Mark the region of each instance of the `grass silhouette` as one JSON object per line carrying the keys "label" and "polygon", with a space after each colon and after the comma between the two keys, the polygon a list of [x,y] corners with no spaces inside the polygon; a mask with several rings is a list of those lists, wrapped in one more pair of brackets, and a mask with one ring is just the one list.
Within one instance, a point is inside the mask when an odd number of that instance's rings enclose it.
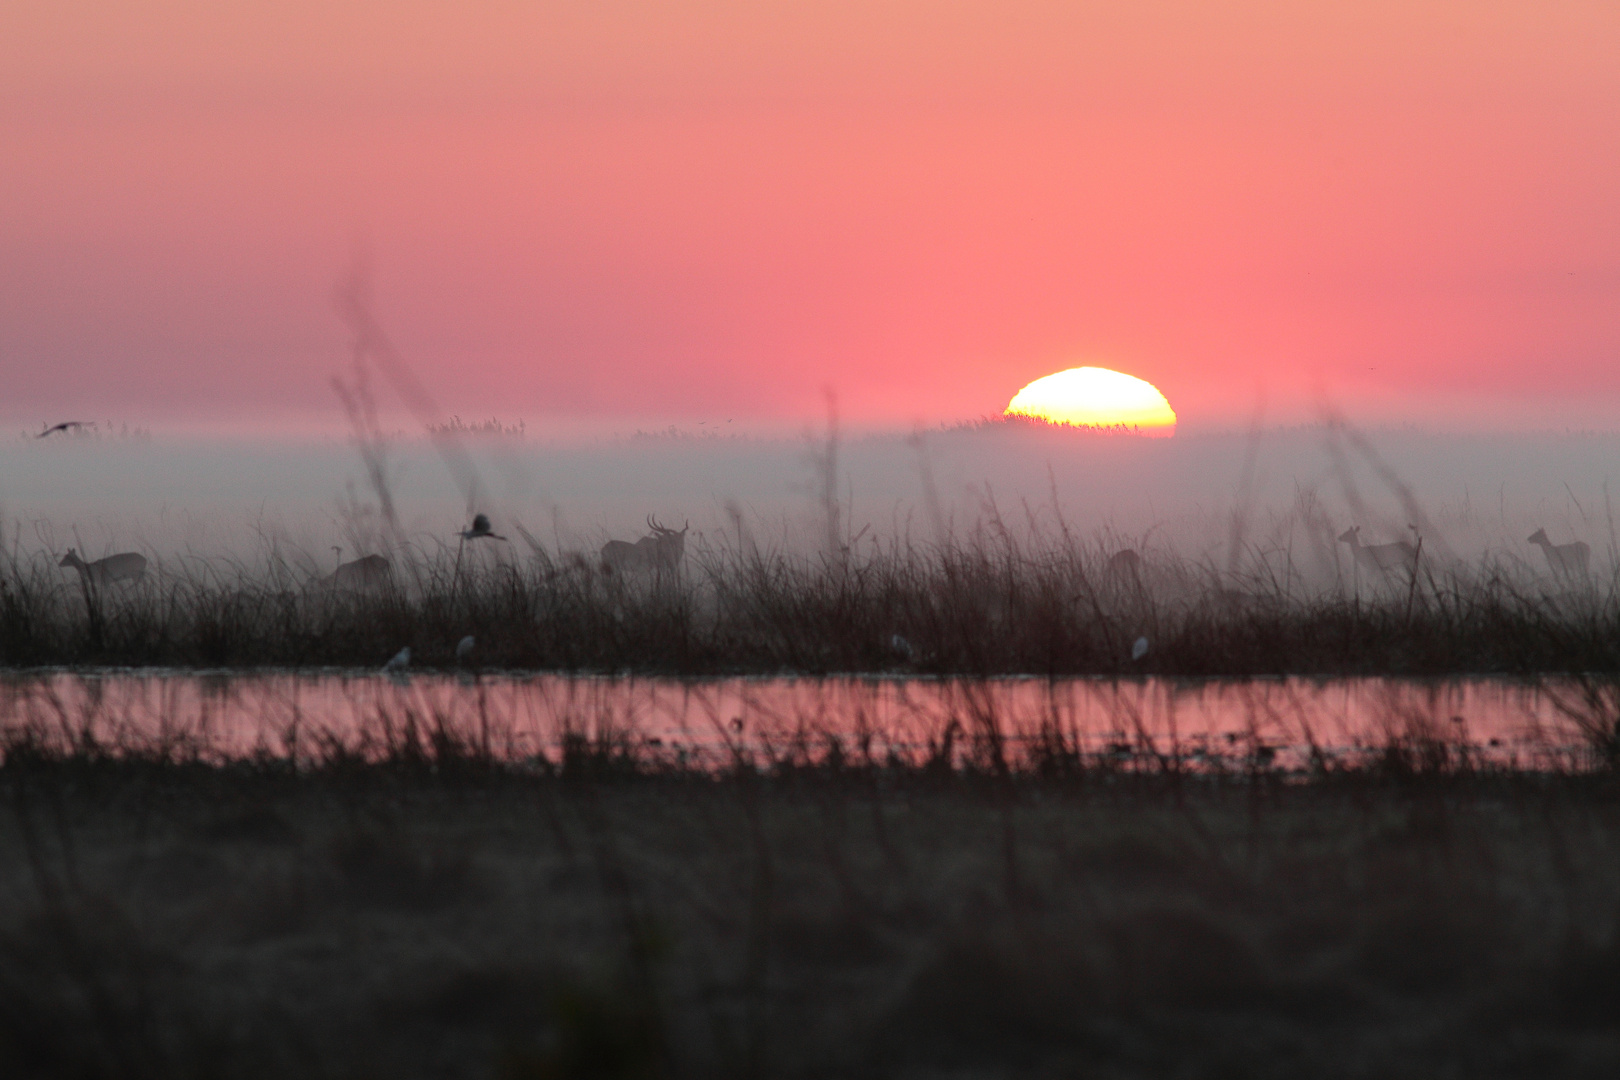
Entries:
{"label": "grass silhouette", "polygon": [[58,744],[13,729],[0,768],[0,1069],[13,1076],[336,1075],[566,1077],[956,1074],[1427,1076],[1460,1067],[1471,1075],[1602,1076],[1620,1064],[1612,1011],[1620,985],[1620,826],[1613,766],[1557,772],[1484,768],[1460,749],[1395,738],[1357,762],[1286,775],[1261,762],[1233,770],[1175,768],[1154,757],[1133,768],[1055,743],[1020,763],[969,737],[969,753],[871,761],[854,745],[737,756],[720,768],[687,769],[621,733],[563,738],[554,753],[508,762],[489,756],[474,732],[397,718],[386,741],[217,761],[198,743],[111,743],[80,733]]}
{"label": "grass silhouette", "polygon": [[[1610,580],[1550,584],[1516,560],[1425,561],[1418,573],[1375,580],[1347,569],[1338,581],[1307,587],[1286,550],[1246,546],[1246,559],[1223,566],[1146,548],[1128,575],[1109,562],[1123,544],[1107,534],[1021,538],[992,523],[964,539],[928,544],[862,538],[810,557],[757,543],[753,535],[693,537],[680,575],[606,573],[594,554],[551,552],[538,544],[464,558],[450,545],[381,544],[392,565],[390,586],[361,593],[322,587],[269,544],[258,563],[153,556],[146,581],[84,593],[44,554],[13,550],[0,557],[0,665],[377,666],[407,644],[420,665],[452,667],[455,642],[475,633],[482,662],[490,667],[683,675],[905,671],[926,674],[1159,674],[1190,677],[1289,673],[1414,675],[1620,671],[1620,592]],[[1151,643],[1145,657],[1131,659],[1139,636]]]}

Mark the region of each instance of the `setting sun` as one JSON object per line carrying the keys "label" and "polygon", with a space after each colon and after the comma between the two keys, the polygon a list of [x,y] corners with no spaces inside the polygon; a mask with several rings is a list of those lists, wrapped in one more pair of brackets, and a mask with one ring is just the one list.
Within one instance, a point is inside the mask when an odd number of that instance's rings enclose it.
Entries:
{"label": "setting sun", "polygon": [[1133,429],[1143,435],[1164,437],[1174,434],[1177,418],[1163,394],[1151,384],[1139,378],[1104,368],[1086,366],[1065,370],[1033,381],[1016,394],[1006,408],[1005,415],[1034,417],[1056,423],[1093,427],[1121,427]]}

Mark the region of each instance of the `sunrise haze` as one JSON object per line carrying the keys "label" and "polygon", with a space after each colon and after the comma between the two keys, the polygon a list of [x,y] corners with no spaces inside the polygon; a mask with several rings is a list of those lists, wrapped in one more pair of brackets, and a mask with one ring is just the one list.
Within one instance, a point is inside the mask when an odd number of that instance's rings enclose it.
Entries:
{"label": "sunrise haze", "polygon": [[896,428],[996,414],[1032,378],[1090,363],[1142,376],[1166,393],[1186,432],[1311,418],[1325,402],[1364,422],[1408,421],[1441,428],[1608,428],[1620,393],[1620,8],[1611,3],[1277,4],[436,4],[10,5],[0,17],[0,419],[26,425],[80,418],[263,431],[342,426],[330,381],[349,361],[331,294],[361,247],[370,253],[378,316],[443,411],[583,429],[719,420],[792,430],[821,417],[830,387],[847,425]]}

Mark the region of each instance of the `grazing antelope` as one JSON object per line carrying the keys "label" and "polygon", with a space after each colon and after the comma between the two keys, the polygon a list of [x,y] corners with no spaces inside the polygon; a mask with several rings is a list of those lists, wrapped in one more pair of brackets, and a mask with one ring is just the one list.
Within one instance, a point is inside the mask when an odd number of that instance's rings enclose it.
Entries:
{"label": "grazing antelope", "polygon": [[1107,570],[1110,576],[1124,577],[1128,576],[1134,578],[1140,574],[1141,559],[1138,553],[1132,549],[1123,549],[1110,556],[1107,562]]}
{"label": "grazing antelope", "polygon": [[70,548],[59,564],[60,567],[74,567],[86,584],[98,588],[109,583],[124,581],[139,581],[144,575],[148,559],[137,553],[119,553],[88,563],[84,562],[78,555],[75,549]]}
{"label": "grazing antelope", "polygon": [[650,514],[646,521],[653,534],[642,538],[633,544],[624,541],[610,540],[601,549],[602,570],[606,573],[640,571],[669,572],[678,573],[684,556],[684,540],[689,527],[689,521],[678,531],[660,525]]}
{"label": "grazing antelope", "polygon": [[1550,542],[1543,527],[1539,529],[1526,540],[1541,547],[1551,570],[1555,576],[1568,578],[1585,577],[1589,571],[1590,547],[1585,542],[1579,541],[1563,545],[1555,545]]}
{"label": "grazing antelope", "polygon": [[318,584],[333,591],[362,592],[386,587],[391,579],[391,565],[389,560],[383,556],[372,554],[339,565],[332,574],[320,579]]}
{"label": "grazing antelope", "polygon": [[1350,545],[1356,564],[1387,576],[1391,570],[1403,570],[1410,574],[1416,572],[1418,553],[1416,547],[1411,543],[1403,540],[1381,545],[1362,545],[1359,539],[1360,526],[1353,526],[1338,537],[1339,541]]}
{"label": "grazing antelope", "polygon": [[1105,577],[1109,582],[1122,583],[1140,593],[1143,589],[1141,574],[1142,559],[1136,550],[1126,548],[1119,551],[1110,556],[1105,565]]}

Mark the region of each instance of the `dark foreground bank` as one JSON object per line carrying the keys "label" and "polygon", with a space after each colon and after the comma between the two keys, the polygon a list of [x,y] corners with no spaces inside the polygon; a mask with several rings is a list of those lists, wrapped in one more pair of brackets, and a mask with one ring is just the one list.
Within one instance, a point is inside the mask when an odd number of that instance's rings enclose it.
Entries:
{"label": "dark foreground bank", "polygon": [[224,767],[13,748],[0,774],[0,1074],[11,1077],[583,1077],[728,1076],[1375,1077],[1620,1076],[1620,806],[1614,774],[1484,774],[1393,754],[1367,767],[1314,777],[1129,775],[1094,766],[1058,776],[822,767],[772,775],[657,775],[585,753],[535,773],[456,759],[335,760],[297,772],[276,761]]}

